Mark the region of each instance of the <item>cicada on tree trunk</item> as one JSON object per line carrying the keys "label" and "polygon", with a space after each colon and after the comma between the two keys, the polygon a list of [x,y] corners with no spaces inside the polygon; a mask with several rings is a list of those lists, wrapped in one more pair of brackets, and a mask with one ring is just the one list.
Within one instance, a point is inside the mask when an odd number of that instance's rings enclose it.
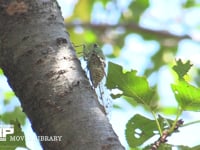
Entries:
{"label": "cicada on tree trunk", "polygon": [[98,88],[97,87],[102,80],[105,75],[105,58],[102,51],[98,46],[99,45],[95,44],[89,49],[87,49],[86,46],[84,46],[83,51],[83,57],[84,59],[87,63],[87,68],[89,71],[90,79],[94,88]]}
{"label": "cicada on tree trunk", "polygon": [[86,45],[83,45],[83,59],[86,61],[87,65],[87,69],[89,72],[89,77],[93,87],[95,90],[100,100],[101,105],[103,105],[107,114],[109,114],[112,107],[112,105],[109,94],[106,93],[108,93],[108,89],[105,89],[105,87],[103,81],[106,81],[104,80],[103,80],[106,75],[105,70],[106,65],[105,64],[105,58],[101,49],[97,44],[94,44],[89,47],[86,47]]}

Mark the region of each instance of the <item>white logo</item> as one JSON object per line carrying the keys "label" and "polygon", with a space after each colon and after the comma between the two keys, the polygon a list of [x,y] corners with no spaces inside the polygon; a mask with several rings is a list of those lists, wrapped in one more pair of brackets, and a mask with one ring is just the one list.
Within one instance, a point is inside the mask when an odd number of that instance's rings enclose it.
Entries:
{"label": "white logo", "polygon": [[0,141],[6,141],[6,136],[9,134],[13,134],[14,132],[14,126],[12,125],[4,125],[0,124]]}

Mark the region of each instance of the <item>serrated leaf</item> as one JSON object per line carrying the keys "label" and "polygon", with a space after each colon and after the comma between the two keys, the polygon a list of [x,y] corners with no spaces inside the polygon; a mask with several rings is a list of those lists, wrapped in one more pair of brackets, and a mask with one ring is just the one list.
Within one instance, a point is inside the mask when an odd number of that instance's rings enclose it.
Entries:
{"label": "serrated leaf", "polygon": [[176,84],[172,84],[171,86],[177,101],[180,106],[183,110],[200,111],[200,88],[198,88],[189,84],[188,83],[184,81],[181,81]]}
{"label": "serrated leaf", "polygon": [[190,65],[190,61],[188,61],[185,63],[182,62],[180,58],[177,62],[176,60],[177,65],[173,66],[173,70],[178,74],[179,79],[183,79],[183,78],[187,73],[190,69],[192,65],[191,63]]}
{"label": "serrated leaf", "polygon": [[151,138],[151,137],[155,135],[154,132],[154,131],[158,131],[157,130],[156,122],[138,114],[137,114],[132,118],[130,119],[126,125],[126,128],[125,133],[127,141],[130,147],[137,147],[141,145],[146,141]]}
{"label": "serrated leaf", "polygon": [[[156,122],[155,120],[151,120],[145,117],[138,114],[135,115],[135,116],[130,119],[126,125],[126,128],[125,133],[127,141],[130,147],[137,147],[141,145],[155,135],[159,133]],[[163,118],[163,117],[159,115],[158,117],[158,121],[162,130],[163,130],[170,127],[172,125],[173,121],[169,119]]]}
{"label": "serrated leaf", "polygon": [[137,103],[144,104],[151,106],[152,102],[152,98],[154,94],[154,91],[150,88],[146,78],[145,77],[141,77],[136,75],[137,71],[133,70],[128,72],[123,72],[122,67],[119,65],[109,62],[108,67],[108,73],[107,78],[106,85],[108,89],[117,89],[123,92],[121,93],[123,94],[115,94],[116,98],[122,96],[122,95],[130,97],[134,99]]}

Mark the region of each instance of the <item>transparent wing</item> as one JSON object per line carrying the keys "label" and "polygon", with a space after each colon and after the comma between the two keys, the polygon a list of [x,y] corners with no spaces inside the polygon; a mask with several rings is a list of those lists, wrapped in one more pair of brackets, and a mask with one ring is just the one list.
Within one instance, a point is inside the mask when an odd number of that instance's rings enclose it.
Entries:
{"label": "transparent wing", "polygon": [[99,102],[104,108],[106,113],[109,119],[111,116],[111,111],[113,106],[109,91],[105,86],[105,58],[101,49],[97,44],[94,44],[89,47],[86,47],[86,45],[83,45],[82,57],[83,59],[86,63],[86,67],[85,67],[85,63],[82,60],[81,63],[83,68],[86,68],[86,73],[88,77],[90,80],[91,84],[95,90],[97,94]]}
{"label": "transparent wing", "polygon": [[105,108],[105,111],[109,119],[111,117],[111,113],[113,106],[112,99],[110,95],[110,91],[105,87],[105,79],[103,79],[99,84],[97,88],[95,90],[98,96],[100,104]]}

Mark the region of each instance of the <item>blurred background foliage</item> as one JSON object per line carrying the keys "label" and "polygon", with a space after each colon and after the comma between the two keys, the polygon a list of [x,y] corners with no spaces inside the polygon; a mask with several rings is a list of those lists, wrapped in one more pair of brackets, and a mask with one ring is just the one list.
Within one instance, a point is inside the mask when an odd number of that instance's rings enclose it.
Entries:
{"label": "blurred background foliage", "polygon": [[[65,18],[66,25],[67,29],[70,34],[71,39],[75,44],[79,43],[98,43],[101,45],[108,44],[112,46],[113,53],[109,57],[116,57],[120,55],[120,50],[124,48],[125,43],[125,39],[128,35],[133,34],[138,34],[146,41],[153,40],[159,43],[159,51],[152,56],[152,61],[154,64],[154,66],[149,73],[156,70],[166,62],[163,58],[166,53],[176,54],[177,50],[178,43],[182,40],[187,39],[193,40],[198,42],[198,39],[193,39],[193,35],[189,33],[173,33],[170,29],[166,27],[165,21],[159,20],[149,13],[151,13],[150,7],[151,7],[149,0],[142,0],[126,1],[124,5],[120,4],[123,1],[111,0],[79,0],[75,5],[73,14],[69,17]],[[199,3],[196,3],[196,1],[189,0],[180,2],[180,7],[186,14],[188,10],[199,6]],[[156,29],[149,27],[141,22],[147,18],[152,20],[155,19],[160,26]],[[180,25],[186,26],[186,25],[181,18],[175,18],[178,17],[185,17],[183,16],[174,16],[174,18],[170,18],[171,24],[176,23]],[[186,30],[198,30],[199,26],[200,25],[183,27],[186,28],[192,28]]]}
{"label": "blurred background foliage", "polygon": [[[76,45],[88,43],[87,44],[97,43],[103,47],[105,52],[108,50],[104,47],[109,47],[109,52],[112,51],[106,56],[110,58],[118,58],[126,46],[126,39],[132,35],[137,35],[143,43],[148,42],[155,42],[157,45],[155,52],[150,57],[151,60],[144,70],[144,75],[150,76],[167,64],[171,64],[175,59],[181,44],[186,41],[197,43],[200,41],[199,33],[200,31],[200,21],[192,19],[190,23],[189,17],[195,13],[199,13],[198,8],[200,4],[198,0],[175,0],[174,3],[178,5],[176,11],[168,7],[168,12],[158,15],[155,9],[159,9],[158,6],[153,6],[157,3],[161,3],[157,0],[127,0],[123,1],[117,0],[78,0],[74,5],[74,9],[72,15],[65,18],[66,26],[67,29],[70,34],[71,41]],[[168,1],[164,0],[161,0],[164,5]],[[131,48],[136,49],[133,44]],[[174,2],[169,0],[170,4]],[[134,52],[129,55],[134,55]],[[136,60],[130,60],[134,62]]]}

